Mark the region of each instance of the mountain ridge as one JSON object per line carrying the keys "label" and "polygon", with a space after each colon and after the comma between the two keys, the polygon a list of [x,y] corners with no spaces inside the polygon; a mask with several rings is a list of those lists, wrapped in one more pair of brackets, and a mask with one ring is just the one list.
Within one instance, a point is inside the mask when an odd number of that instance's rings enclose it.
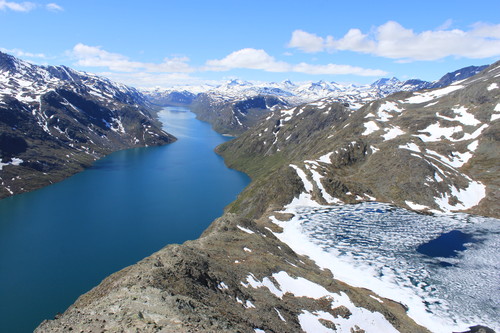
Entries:
{"label": "mountain ridge", "polygon": [[[438,80],[431,82],[414,79],[402,81],[396,78],[382,78],[369,85],[340,84],[322,80],[317,82],[295,83],[288,80],[282,82],[256,83],[235,79],[229,80],[221,84],[214,86],[205,85],[201,86],[184,86],[165,89],[158,88],[144,91],[153,103],[160,105],[186,105],[190,106],[199,119],[210,123],[218,133],[238,136],[255,124],[261,117],[265,117],[268,112],[279,107],[295,106],[305,103],[310,103],[322,99],[335,100],[341,103],[348,104],[352,109],[357,109],[367,103],[401,91],[414,91],[442,87],[476,74],[488,66],[470,66],[447,74]],[[269,99],[271,96],[276,99],[276,103],[272,103],[269,107],[254,107],[249,118],[238,112],[236,104],[248,102],[257,99]]]}
{"label": "mountain ridge", "polygon": [[173,142],[175,138],[161,129],[161,125],[155,118],[155,110],[144,95],[137,90],[95,75],[76,71],[64,66],[37,66],[0,52],[0,198],[37,189],[61,180],[89,166],[97,159],[117,150],[150,145],[159,145]]}

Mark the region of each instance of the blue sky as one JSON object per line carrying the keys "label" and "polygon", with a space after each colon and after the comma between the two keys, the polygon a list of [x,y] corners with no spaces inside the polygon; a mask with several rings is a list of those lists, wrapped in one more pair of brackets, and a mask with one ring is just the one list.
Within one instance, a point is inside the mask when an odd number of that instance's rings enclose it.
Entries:
{"label": "blue sky", "polygon": [[105,75],[114,80],[140,87],[203,83],[235,78],[254,81],[278,81],[289,79],[294,81],[321,80],[341,82],[370,83],[381,77],[395,76],[401,79],[416,78],[435,80],[447,72],[471,65],[489,64],[500,59],[500,1],[481,0],[471,1],[342,1],[331,0],[287,1],[235,0],[221,1],[85,0],[58,0],[23,2],[15,0],[0,0],[0,50],[38,64],[65,65],[81,70]]}

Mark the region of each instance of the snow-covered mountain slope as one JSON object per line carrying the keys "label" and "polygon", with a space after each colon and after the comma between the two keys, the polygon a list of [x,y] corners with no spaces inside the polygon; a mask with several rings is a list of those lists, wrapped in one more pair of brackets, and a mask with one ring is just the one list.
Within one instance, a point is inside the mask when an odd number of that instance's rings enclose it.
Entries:
{"label": "snow-covered mountain slope", "polygon": [[[160,105],[191,105],[198,118],[212,124],[217,131],[234,135],[239,135],[253,125],[271,110],[279,107],[294,106],[323,99],[334,100],[347,105],[353,109],[357,109],[369,102],[379,99],[400,91],[416,91],[425,89],[442,87],[476,74],[487,66],[476,67],[471,66],[445,75],[439,81],[429,82],[416,79],[401,81],[396,78],[383,78],[369,85],[340,84],[326,81],[297,83],[289,81],[265,83],[255,83],[239,80],[231,80],[217,86],[186,86],[163,89],[158,88],[144,91],[153,103]],[[274,97],[273,102],[266,105],[259,104],[250,114],[239,112],[237,103],[255,104],[256,99],[269,100],[270,96]]]}
{"label": "snow-covered mountain slope", "polygon": [[113,151],[130,147],[165,144],[174,140],[172,136],[164,132],[154,117],[151,106],[144,95],[137,90],[94,75],[75,71],[67,67],[61,66],[42,67],[25,62],[0,52],[0,198],[34,189],[60,180],[80,170],[97,159]]}
{"label": "snow-covered mountain slope", "polygon": [[400,92],[384,99],[371,102],[360,109],[354,110],[327,99],[273,112],[258,125],[234,141],[224,144],[219,150],[226,159],[229,166],[244,170],[254,177],[259,175],[258,166],[270,164],[281,172],[268,179],[270,183],[279,182],[278,188],[295,176],[301,189],[287,196],[281,195],[291,191],[281,188],[275,192],[267,188],[263,196],[271,196],[270,201],[282,200],[278,204],[287,204],[295,197],[324,204],[354,203],[373,200],[395,204],[406,208],[430,212],[443,212],[466,211],[499,218],[500,212],[497,202],[500,198],[499,185],[500,141],[500,63],[496,63],[477,75],[443,88],[413,92]]}

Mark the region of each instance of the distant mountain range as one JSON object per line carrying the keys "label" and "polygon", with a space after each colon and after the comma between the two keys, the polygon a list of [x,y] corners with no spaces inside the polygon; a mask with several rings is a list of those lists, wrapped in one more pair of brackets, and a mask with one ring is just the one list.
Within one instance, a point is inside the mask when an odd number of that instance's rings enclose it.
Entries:
{"label": "distant mountain range", "polygon": [[396,92],[439,88],[469,77],[478,73],[488,66],[470,66],[445,75],[440,80],[433,82],[424,81],[416,79],[401,81],[396,78],[382,78],[369,85],[346,85],[323,81],[297,84],[288,80],[278,83],[261,83],[257,84],[240,80],[231,80],[217,86],[204,85],[200,86],[186,86],[163,89],[159,88],[143,91],[149,98],[151,102],[160,105],[190,105],[194,113],[202,120],[211,123],[215,130],[225,134],[238,135],[242,133],[257,122],[262,117],[271,110],[281,107],[294,106],[326,98],[346,104],[353,109],[357,109],[371,101],[385,97]]}
{"label": "distant mountain range", "polygon": [[155,111],[145,96],[135,89],[112,82],[108,79],[91,74],[76,71],[64,66],[37,66],[0,52],[0,198],[28,191],[59,181],[91,164],[95,160],[115,150],[150,145],[159,145],[174,141],[174,137],[164,132],[155,118]]}

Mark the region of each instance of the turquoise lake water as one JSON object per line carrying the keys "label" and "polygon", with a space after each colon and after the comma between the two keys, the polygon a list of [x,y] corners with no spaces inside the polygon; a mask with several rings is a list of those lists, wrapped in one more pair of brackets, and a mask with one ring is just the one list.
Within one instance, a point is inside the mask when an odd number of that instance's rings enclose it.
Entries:
{"label": "turquoise lake water", "polygon": [[168,107],[159,114],[165,129],[180,140],[168,146],[133,149],[114,153],[96,162],[94,166],[64,181],[36,191],[0,200],[0,332],[31,332],[43,319],[52,319],[58,312],[62,312],[81,295],[95,286],[108,275],[136,262],[167,245],[197,238],[214,219],[222,215],[224,209],[250,181],[246,175],[227,168],[222,158],[213,153],[213,149],[228,139],[213,131],[208,124],[201,122],[186,108]]}

